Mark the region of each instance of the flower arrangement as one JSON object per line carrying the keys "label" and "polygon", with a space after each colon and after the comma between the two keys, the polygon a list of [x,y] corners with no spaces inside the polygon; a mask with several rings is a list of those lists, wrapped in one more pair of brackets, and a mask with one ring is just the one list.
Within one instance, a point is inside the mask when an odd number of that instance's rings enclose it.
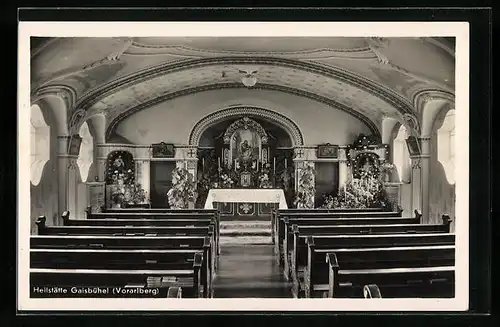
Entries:
{"label": "flower arrangement", "polygon": [[364,175],[360,178],[357,178],[347,183],[342,191],[335,197],[330,195],[325,198],[322,208],[388,208],[390,205],[381,181],[373,175]]}
{"label": "flower arrangement", "polygon": [[296,197],[294,201],[294,205],[298,208],[314,208],[314,197],[315,193],[314,176],[315,172],[313,166],[308,166],[303,169],[301,175],[299,179],[298,187],[298,191]]}
{"label": "flower arrangement", "polygon": [[233,188],[235,183],[235,182],[228,173],[222,173],[220,177],[220,183],[222,188]]}
{"label": "flower arrangement", "polygon": [[258,180],[260,189],[261,188],[273,188],[273,186],[268,174],[266,173],[262,173],[259,177]]}
{"label": "flower arrangement", "polygon": [[193,207],[196,201],[198,193],[197,194],[196,186],[193,175],[185,168],[175,168],[172,173],[172,181],[173,185],[171,189],[167,192],[167,196],[170,207],[175,209],[179,209],[188,208],[192,203]]}

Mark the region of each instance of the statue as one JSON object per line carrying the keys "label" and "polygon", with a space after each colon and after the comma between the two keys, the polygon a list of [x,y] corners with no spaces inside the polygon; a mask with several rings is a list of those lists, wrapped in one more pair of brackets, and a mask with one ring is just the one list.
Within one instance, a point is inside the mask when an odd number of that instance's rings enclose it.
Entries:
{"label": "statue", "polygon": [[252,158],[252,154],[253,148],[248,142],[248,140],[244,140],[240,145],[240,152],[242,160],[247,161],[251,159]]}

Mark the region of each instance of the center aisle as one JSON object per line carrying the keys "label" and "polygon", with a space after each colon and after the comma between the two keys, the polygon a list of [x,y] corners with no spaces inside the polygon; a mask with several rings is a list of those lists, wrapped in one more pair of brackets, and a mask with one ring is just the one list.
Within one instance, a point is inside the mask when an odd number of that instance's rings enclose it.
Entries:
{"label": "center aisle", "polygon": [[219,270],[214,281],[214,298],[292,298],[291,285],[286,282],[283,277],[279,266],[274,257],[273,245],[268,244],[264,245],[253,244],[237,245],[228,245],[221,246],[221,252],[219,258]]}

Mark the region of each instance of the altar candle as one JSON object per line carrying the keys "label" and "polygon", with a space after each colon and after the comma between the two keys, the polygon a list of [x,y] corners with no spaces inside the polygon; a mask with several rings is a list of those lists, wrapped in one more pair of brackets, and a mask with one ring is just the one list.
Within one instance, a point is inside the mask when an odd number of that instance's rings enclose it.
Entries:
{"label": "altar candle", "polygon": [[221,168],[220,165],[220,157],[218,157],[218,168],[220,169]]}
{"label": "altar candle", "polygon": [[236,166],[236,158],[234,161],[234,169],[236,172],[237,167]]}
{"label": "altar candle", "polygon": [[275,175],[276,171],[276,157],[274,157],[273,160],[273,172]]}
{"label": "altar candle", "polygon": [[202,171],[204,174],[204,169],[205,163],[204,156],[202,159]]}
{"label": "altar candle", "polygon": [[284,158],[285,170],[287,169],[287,160],[288,159]]}

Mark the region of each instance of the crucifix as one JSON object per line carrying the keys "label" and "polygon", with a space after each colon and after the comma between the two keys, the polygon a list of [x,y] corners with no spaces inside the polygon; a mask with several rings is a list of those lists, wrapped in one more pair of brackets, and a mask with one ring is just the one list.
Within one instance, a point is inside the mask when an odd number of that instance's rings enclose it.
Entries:
{"label": "crucifix", "polygon": [[188,154],[192,159],[196,153],[193,149],[190,149],[188,152]]}
{"label": "crucifix", "polygon": [[297,156],[300,158],[302,158],[303,154],[304,154],[302,149],[298,149],[296,152]]}

